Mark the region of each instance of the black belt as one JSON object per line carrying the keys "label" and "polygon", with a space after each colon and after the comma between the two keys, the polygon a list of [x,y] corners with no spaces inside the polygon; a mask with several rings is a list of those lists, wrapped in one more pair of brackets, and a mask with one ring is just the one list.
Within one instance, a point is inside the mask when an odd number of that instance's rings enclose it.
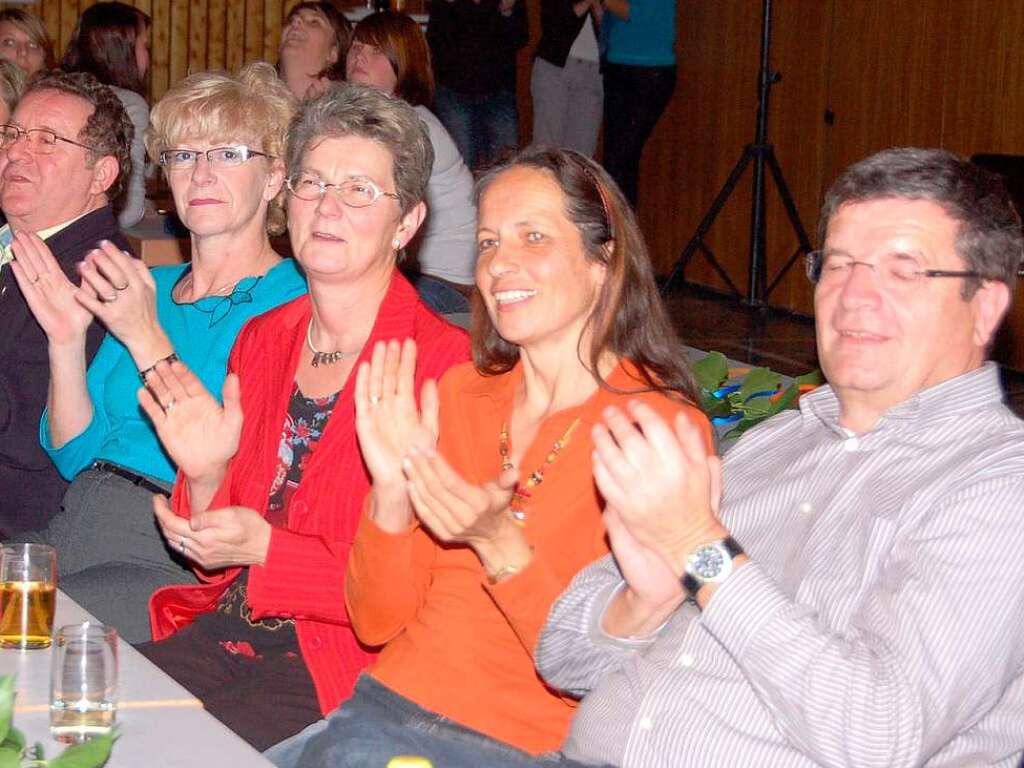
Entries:
{"label": "black belt", "polygon": [[116,464],[104,461],[95,461],[92,466],[93,469],[114,474],[141,488],[157,494],[168,496],[169,492],[167,488],[161,486],[142,476]]}

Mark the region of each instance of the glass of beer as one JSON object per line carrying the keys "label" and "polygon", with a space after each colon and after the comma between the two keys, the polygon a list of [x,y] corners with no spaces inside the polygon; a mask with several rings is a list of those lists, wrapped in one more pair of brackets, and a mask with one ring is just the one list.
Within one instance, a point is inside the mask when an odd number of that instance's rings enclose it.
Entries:
{"label": "glass of beer", "polygon": [[0,647],[26,649],[50,647],[55,611],[57,571],[55,549],[49,546],[38,544],[11,544],[0,547]]}
{"label": "glass of beer", "polygon": [[116,629],[94,622],[61,626],[57,631],[52,657],[51,678],[50,731],[56,740],[67,743],[80,743],[94,736],[109,733],[116,721],[118,677],[118,637]]}

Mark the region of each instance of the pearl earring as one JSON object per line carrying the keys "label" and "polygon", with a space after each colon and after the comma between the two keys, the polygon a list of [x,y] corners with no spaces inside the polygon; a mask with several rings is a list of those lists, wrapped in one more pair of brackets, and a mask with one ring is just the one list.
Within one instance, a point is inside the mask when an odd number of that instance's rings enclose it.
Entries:
{"label": "pearl earring", "polygon": [[392,244],[394,250],[399,250],[401,246],[401,242],[398,238],[394,238],[396,239],[393,239]]}

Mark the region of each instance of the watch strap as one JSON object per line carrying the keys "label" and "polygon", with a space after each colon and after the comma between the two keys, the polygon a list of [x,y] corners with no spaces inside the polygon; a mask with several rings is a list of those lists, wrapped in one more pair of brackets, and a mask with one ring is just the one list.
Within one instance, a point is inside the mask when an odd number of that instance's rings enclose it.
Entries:
{"label": "watch strap", "polygon": [[[725,550],[731,561],[745,552],[733,537],[730,536],[721,540],[708,542],[698,547],[698,550],[706,546],[720,544]],[[710,583],[691,574],[688,565],[681,579],[682,585],[689,595],[695,596],[700,588],[706,583]]]}

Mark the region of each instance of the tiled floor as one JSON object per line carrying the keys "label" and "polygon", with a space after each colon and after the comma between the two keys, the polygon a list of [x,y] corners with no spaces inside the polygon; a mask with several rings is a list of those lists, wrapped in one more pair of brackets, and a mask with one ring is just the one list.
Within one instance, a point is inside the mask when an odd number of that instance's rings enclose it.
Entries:
{"label": "tiled floor", "polygon": [[[758,311],[725,297],[690,286],[685,286],[665,299],[668,310],[684,343],[705,350],[717,350],[731,358],[769,367],[782,374],[799,375],[817,366],[813,320],[776,311]],[[1003,380],[1009,403],[1018,415],[1024,417],[1024,372],[1003,368]]]}

